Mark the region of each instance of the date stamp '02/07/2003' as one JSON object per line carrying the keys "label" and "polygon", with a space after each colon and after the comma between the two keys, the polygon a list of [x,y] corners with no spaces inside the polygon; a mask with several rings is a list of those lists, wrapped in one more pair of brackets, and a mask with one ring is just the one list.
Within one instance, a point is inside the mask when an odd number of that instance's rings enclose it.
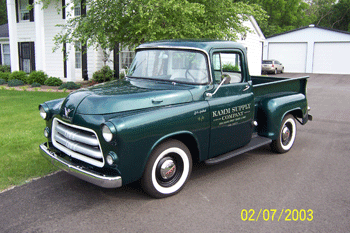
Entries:
{"label": "date stamp '02/07/2003'", "polygon": [[265,221],[312,221],[313,219],[313,210],[309,209],[307,210],[303,209],[297,210],[299,209],[283,209],[279,211],[280,210],[274,209],[261,209],[258,211],[253,210],[255,209],[243,209],[241,212],[241,220],[244,221],[256,221],[260,220]]}

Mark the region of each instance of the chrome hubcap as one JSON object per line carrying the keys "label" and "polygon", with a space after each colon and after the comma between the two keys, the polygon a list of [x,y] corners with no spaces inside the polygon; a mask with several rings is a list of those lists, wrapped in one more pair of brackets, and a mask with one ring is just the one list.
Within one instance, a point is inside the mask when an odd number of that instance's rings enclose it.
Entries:
{"label": "chrome hubcap", "polygon": [[290,136],[291,133],[289,128],[286,126],[283,128],[282,135],[282,141],[284,142],[289,140]]}
{"label": "chrome hubcap", "polygon": [[163,179],[167,180],[172,178],[176,172],[176,166],[173,160],[171,159],[167,159],[161,166],[160,171],[160,175],[161,175]]}

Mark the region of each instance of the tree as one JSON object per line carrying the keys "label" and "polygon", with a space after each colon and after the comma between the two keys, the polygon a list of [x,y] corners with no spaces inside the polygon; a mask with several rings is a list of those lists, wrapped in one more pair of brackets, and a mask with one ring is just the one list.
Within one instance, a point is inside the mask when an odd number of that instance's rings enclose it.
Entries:
{"label": "tree", "polygon": [[7,22],[7,5],[6,0],[0,0],[0,25],[6,24]]}
{"label": "tree", "polygon": [[[242,25],[242,20],[246,20],[249,15],[253,15],[263,23],[265,16],[264,12],[257,4],[249,4],[232,0],[223,0],[219,1],[215,0],[86,0],[87,15],[75,17],[70,17],[65,25],[61,25],[62,29],[61,33],[55,36],[55,40],[57,45],[64,43],[71,43],[75,41],[81,41],[88,46],[99,46],[104,49],[113,49],[119,43],[130,46],[135,46],[141,43],[150,41],[166,39],[201,38],[216,39],[236,39],[238,34],[243,33],[249,29]],[[55,2],[59,6],[60,0],[42,0],[45,5]],[[75,0],[73,4],[80,4],[81,0]]]}
{"label": "tree", "polygon": [[345,31],[350,31],[350,0],[338,0],[340,1],[332,0],[313,0],[311,3],[311,8],[313,13],[316,17],[315,23],[317,26],[321,26],[329,28],[332,28]]}
{"label": "tree", "polygon": [[309,8],[309,4],[308,4],[302,0],[247,0],[237,0],[249,3],[254,3],[259,5],[266,11],[269,18],[265,21],[261,21],[257,20],[265,36],[269,36],[298,28],[310,24],[314,19],[312,15],[308,15],[307,12]]}

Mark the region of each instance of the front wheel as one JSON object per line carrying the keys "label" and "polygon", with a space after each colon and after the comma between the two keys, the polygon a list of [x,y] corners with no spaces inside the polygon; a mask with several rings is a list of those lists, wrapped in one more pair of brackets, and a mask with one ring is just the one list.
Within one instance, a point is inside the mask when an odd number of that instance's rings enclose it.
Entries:
{"label": "front wheel", "polygon": [[296,137],[296,123],[294,118],[293,115],[289,114],[284,117],[284,118],[281,125],[279,133],[278,138],[271,143],[271,146],[272,150],[278,153],[285,153],[289,151],[293,145]]}
{"label": "front wheel", "polygon": [[177,193],[182,189],[189,178],[192,170],[192,160],[190,152],[186,146],[181,142],[177,140],[170,140],[158,146],[152,153],[146,165],[144,173],[141,182],[144,190],[150,195],[156,198],[160,198],[167,197],[173,195]]}

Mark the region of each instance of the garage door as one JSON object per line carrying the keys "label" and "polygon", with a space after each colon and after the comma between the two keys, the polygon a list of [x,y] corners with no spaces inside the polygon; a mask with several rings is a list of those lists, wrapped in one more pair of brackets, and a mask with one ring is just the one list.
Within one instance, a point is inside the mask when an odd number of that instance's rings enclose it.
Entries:
{"label": "garage door", "polygon": [[303,73],[306,72],[306,63],[307,47],[307,43],[269,43],[268,58],[269,59],[275,59],[279,61],[283,64],[285,68],[285,72]]}
{"label": "garage door", "polygon": [[315,43],[314,46],[313,70],[313,73],[340,74],[350,74],[350,67],[349,63],[350,55],[350,42],[333,42],[331,43]]}

